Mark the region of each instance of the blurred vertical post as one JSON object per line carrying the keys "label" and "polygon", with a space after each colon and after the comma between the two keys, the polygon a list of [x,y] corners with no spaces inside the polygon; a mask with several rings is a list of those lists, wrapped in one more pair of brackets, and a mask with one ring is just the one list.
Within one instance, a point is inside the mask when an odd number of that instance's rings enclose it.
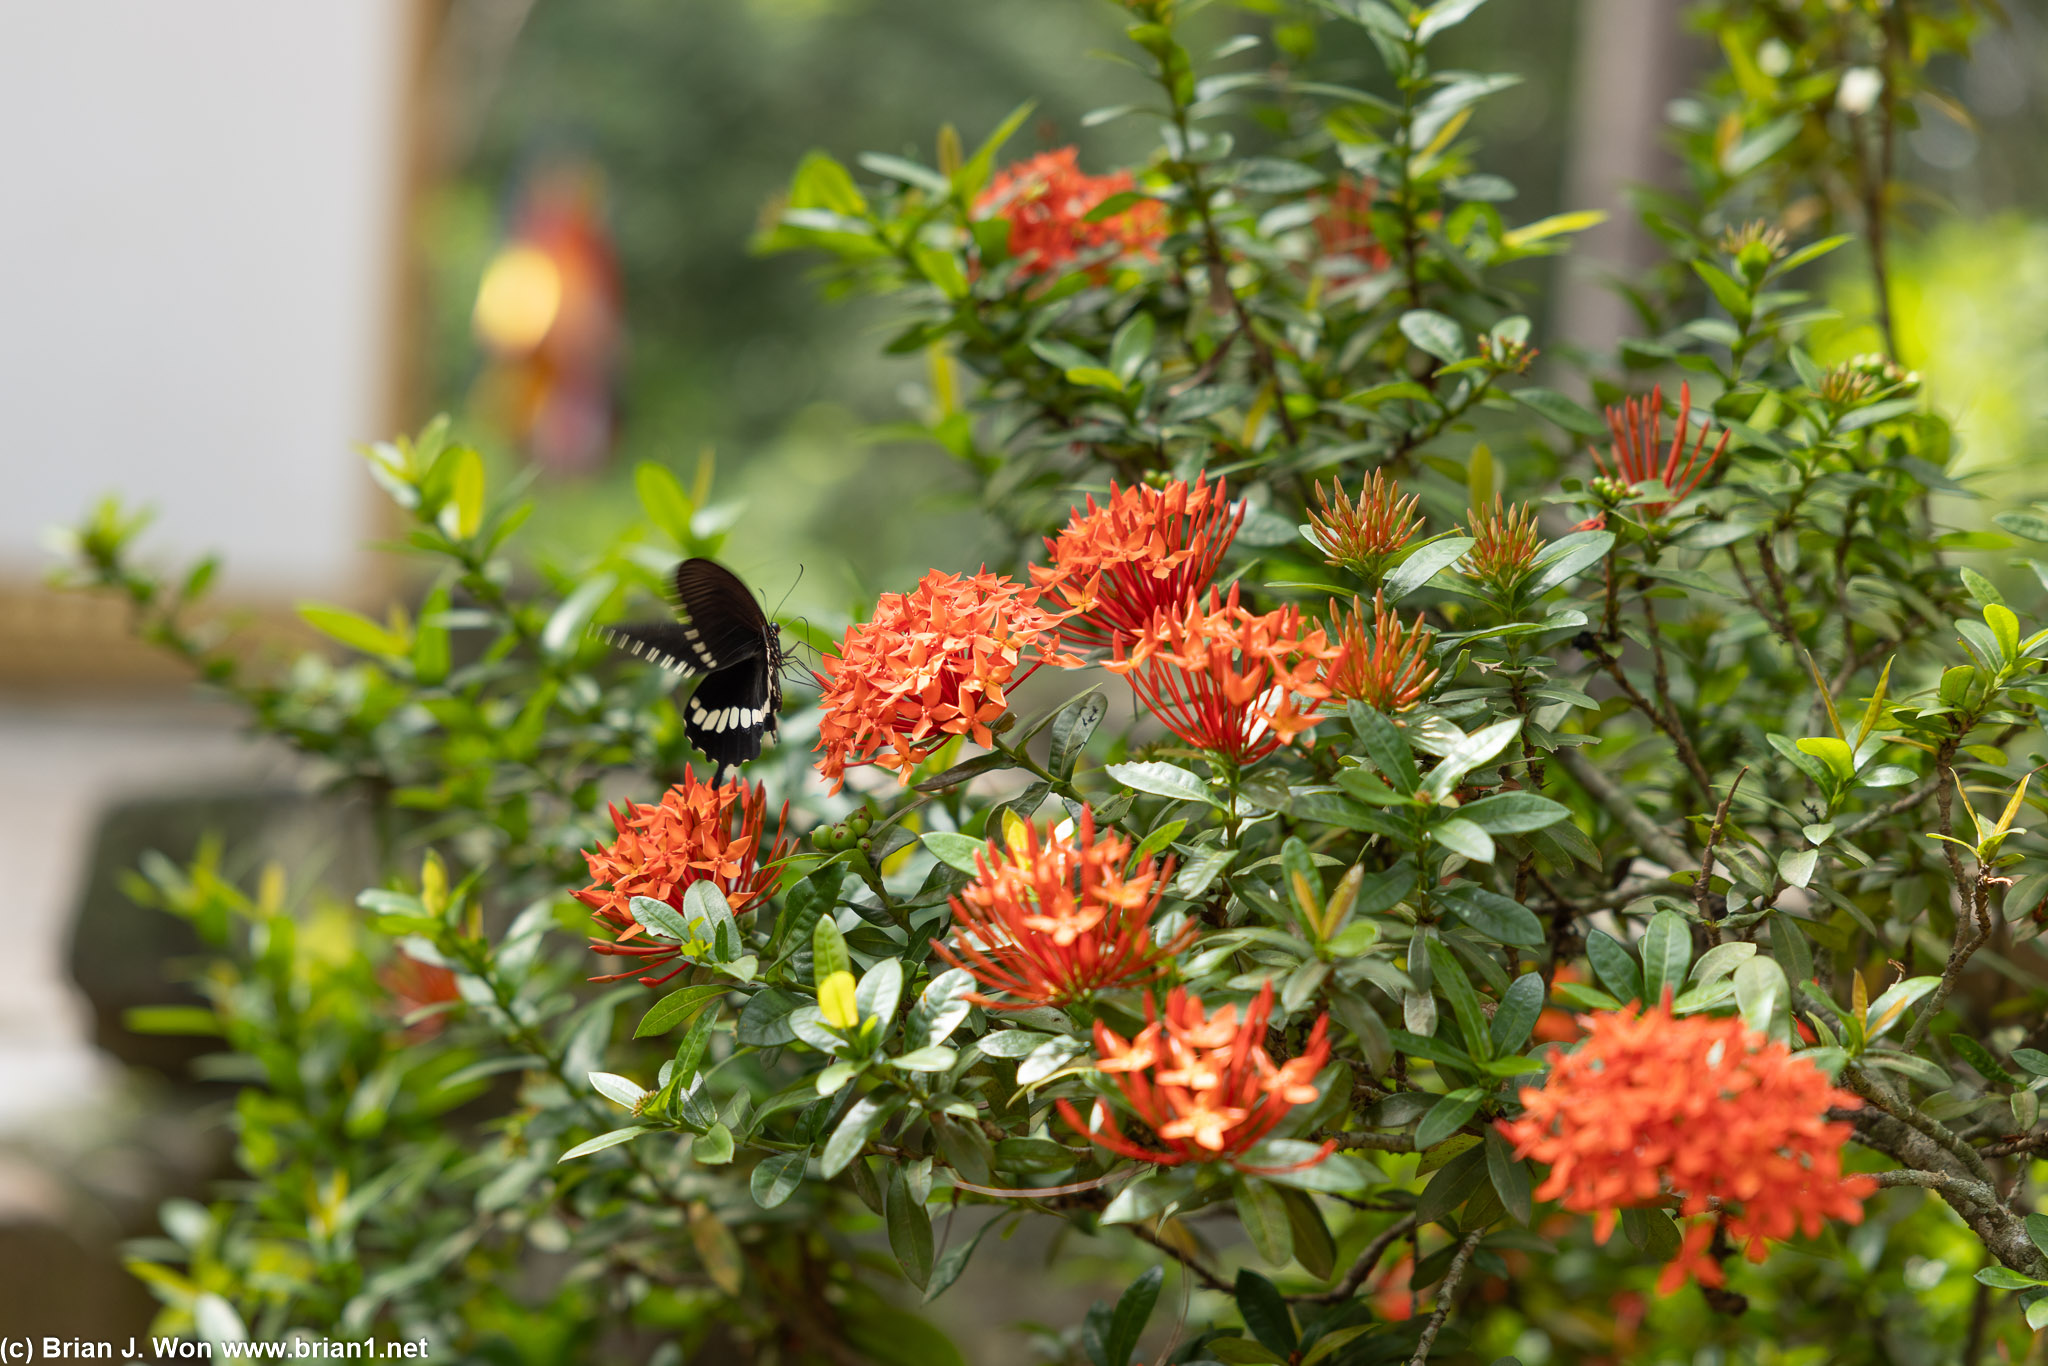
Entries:
{"label": "blurred vertical post", "polygon": [[1576,92],[1564,203],[1571,208],[1604,210],[1609,220],[1585,234],[1561,266],[1559,328],[1564,341],[1595,354],[1611,352],[1622,338],[1639,330],[1631,306],[1606,282],[1635,275],[1658,260],[1657,245],[1638,220],[1628,200],[1628,188],[1635,184],[1670,185],[1678,165],[1667,144],[1666,105],[1683,91],[1696,61],[1682,30],[1684,0],[1581,0],[1574,85]]}

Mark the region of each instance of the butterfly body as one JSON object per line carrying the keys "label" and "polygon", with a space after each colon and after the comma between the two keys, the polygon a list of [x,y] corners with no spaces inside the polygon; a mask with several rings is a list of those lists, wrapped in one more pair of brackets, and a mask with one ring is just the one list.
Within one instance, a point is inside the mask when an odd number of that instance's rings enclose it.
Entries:
{"label": "butterfly body", "polygon": [[671,576],[671,594],[678,621],[599,627],[600,633],[614,644],[682,676],[704,676],[683,708],[685,736],[720,769],[749,761],[759,756],[764,735],[773,739],[782,698],[781,674],[786,658],[780,634],[741,579],[714,561],[695,557],[679,564]]}

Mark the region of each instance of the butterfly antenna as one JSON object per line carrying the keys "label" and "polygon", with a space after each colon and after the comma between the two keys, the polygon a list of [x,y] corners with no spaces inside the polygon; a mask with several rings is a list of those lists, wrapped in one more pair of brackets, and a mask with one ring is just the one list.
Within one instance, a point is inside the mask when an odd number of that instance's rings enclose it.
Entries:
{"label": "butterfly antenna", "polygon": [[773,615],[779,617],[783,608],[801,582],[805,568],[804,564],[800,563],[796,578],[785,592],[784,596],[778,603]]}

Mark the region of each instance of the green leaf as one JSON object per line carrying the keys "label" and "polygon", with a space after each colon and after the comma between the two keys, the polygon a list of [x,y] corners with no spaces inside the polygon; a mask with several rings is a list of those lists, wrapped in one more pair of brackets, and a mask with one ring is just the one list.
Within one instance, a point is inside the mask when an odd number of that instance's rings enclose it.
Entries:
{"label": "green leaf", "polygon": [[1140,1222],[1151,1218],[1188,1197],[1194,1191],[1194,1175],[1186,1169],[1157,1169],[1131,1180],[1102,1213],[1100,1222],[1105,1225]]}
{"label": "green leaf", "polygon": [[1418,1150],[1431,1147],[1455,1134],[1475,1115],[1486,1098],[1488,1092],[1478,1087],[1465,1087],[1449,1092],[1426,1113],[1416,1130],[1415,1141]]}
{"label": "green leaf", "polygon": [[1949,1035],[1948,1043],[1962,1058],[1988,1082],[2012,1086],[2020,1084],[1998,1061],[1995,1056],[1981,1042],[1959,1032]]}
{"label": "green leaf", "polygon": [[1653,1005],[1662,1001],[1667,990],[1675,997],[1684,984],[1692,955],[1691,929],[1680,915],[1670,910],[1661,910],[1653,916],[1638,947],[1643,967],[1645,1001]]}
{"label": "green leaf", "polygon": [[666,465],[643,461],[635,469],[635,487],[641,505],[652,523],[679,549],[688,549],[692,543],[691,523],[694,515],[694,504],[672,471]]}
{"label": "green leaf", "polygon": [[132,1033],[147,1035],[178,1036],[219,1036],[224,1032],[221,1020],[210,1007],[198,1006],[152,1006],[130,1008],[122,1014],[122,1025]]}
{"label": "green leaf", "polygon": [[1462,22],[1480,7],[1486,0],[1439,0],[1421,18],[1416,26],[1415,40],[1425,45],[1437,36]]}
{"label": "green leaf", "polygon": [[693,1018],[702,1005],[722,995],[727,988],[716,983],[682,988],[663,997],[646,1012],[636,1028],[633,1037],[642,1038],[662,1034]]}
{"label": "green leaf", "polygon": [[363,652],[389,658],[396,658],[409,654],[409,642],[360,614],[341,607],[302,602],[297,609],[298,615],[315,629],[345,645]]}
{"label": "green leaf", "polygon": [[1709,948],[1692,968],[1689,979],[1699,986],[1708,986],[1733,973],[1741,963],[1758,952],[1756,944],[1736,941],[1723,943]]}
{"label": "green leaf", "polygon": [[1495,1056],[1506,1056],[1516,1053],[1528,1038],[1543,1008],[1545,1000],[1545,985],[1539,972],[1529,972],[1518,976],[1503,995],[1489,1025],[1489,1035]]}
{"label": "green leaf", "polygon": [[1270,1280],[1249,1268],[1241,1268],[1237,1274],[1234,1290],[1239,1310],[1248,1329],[1261,1344],[1284,1358],[1293,1354],[1298,1344],[1298,1334],[1285,1300]]}
{"label": "green leaf", "polygon": [[1494,1190],[1502,1205],[1517,1222],[1526,1225],[1531,1221],[1533,1207],[1531,1180],[1526,1163],[1515,1160],[1505,1139],[1497,1130],[1489,1128],[1484,1138],[1488,1173]]}
{"label": "green leaf", "polygon": [[1733,974],[1737,1004],[1746,1026],[1778,1042],[1789,1042],[1791,1036],[1790,985],[1781,966],[1774,959],[1758,956],[1744,961]]}
{"label": "green leaf", "polygon": [[1993,522],[2003,530],[2031,541],[2048,543],[2048,519],[2033,513],[2021,511],[2009,511],[1994,515]]}
{"label": "green leaf", "polygon": [[[1384,600],[1391,604],[1422,587],[1459,560],[1476,542],[1472,537],[1452,536],[1418,546],[1387,575],[1383,583]],[[1356,708],[1364,704],[1352,703]]]}
{"label": "green leaf", "polygon": [[1745,321],[1750,317],[1753,307],[1751,299],[1743,286],[1715,266],[1703,260],[1695,259],[1692,263],[1694,271],[1706,283],[1718,302],[1739,322]]}
{"label": "green leaf", "polygon": [[839,973],[851,973],[852,964],[843,935],[831,916],[821,915],[813,928],[812,937],[813,967],[813,981],[821,985],[830,977]]}
{"label": "green leaf", "polygon": [[764,1209],[772,1209],[785,1202],[802,1183],[808,1156],[802,1153],[783,1153],[769,1156],[757,1164],[750,1176],[750,1191],[757,1204]]}
{"label": "green leaf", "polygon": [[584,633],[598,610],[617,587],[617,579],[609,573],[600,573],[578,585],[552,612],[539,638],[543,653],[552,658],[561,658],[572,652],[581,643]]}
{"label": "green leaf", "polygon": [[1509,898],[1469,883],[1459,883],[1433,890],[1431,896],[1472,928],[1502,943],[1537,948],[1546,942],[1543,926],[1534,913]]}
{"label": "green leaf", "polygon": [[1569,809],[1559,803],[1530,792],[1499,792],[1460,807],[1457,815],[1490,834],[1525,833],[1543,829],[1569,818]]}
{"label": "green leaf", "polygon": [[1531,387],[1513,391],[1511,397],[1549,421],[1576,435],[1599,436],[1606,434],[1607,430],[1604,420],[1597,414],[1559,392],[1542,387]]}
{"label": "green leaf", "polygon": [[1347,716],[1369,759],[1385,780],[1398,791],[1411,795],[1418,790],[1420,783],[1412,750],[1402,730],[1383,714],[1364,703],[1350,702],[1347,708]]}
{"label": "green leaf", "polygon": [[930,980],[906,1020],[905,1031],[906,1042],[912,1047],[920,1049],[942,1044],[972,1011],[972,1004],[964,996],[976,986],[973,976],[962,969],[948,969]]}
{"label": "green leaf", "polygon": [[1260,1256],[1269,1263],[1277,1265],[1286,1263],[1293,1255],[1292,1229],[1285,1203],[1277,1189],[1260,1180],[1234,1174],[1231,1181],[1240,1224]]}
{"label": "green leaf", "polygon": [[[1074,700],[1061,710],[1052,723],[1048,767],[1060,779],[1070,779],[1087,743],[1108,712],[1109,699],[1101,692],[1091,692]],[[1149,321],[1149,315],[1139,314]]]}
{"label": "green leaf", "polygon": [[573,1160],[629,1141],[648,1131],[646,1127],[637,1125],[611,1131],[573,1147],[557,1159],[557,1163]]}
{"label": "green leaf", "polygon": [[1902,1019],[1905,1013],[1913,1004],[1933,991],[1939,984],[1940,978],[1936,976],[1920,976],[1903,980],[1885,991],[1871,1003],[1867,1015],[1866,1039],[1874,1042]]}
{"label": "green leaf", "polygon": [[1222,804],[1206,782],[1190,771],[1169,763],[1157,762],[1136,762],[1106,766],[1104,771],[1112,781],[1141,792],[1182,801],[1199,801],[1221,808]]}
{"label": "green leaf", "polygon": [[902,1102],[902,1097],[872,1093],[855,1101],[841,1120],[826,1143],[821,1159],[821,1174],[828,1180],[838,1175],[858,1156],[867,1142]]}
{"label": "green leaf", "polygon": [[1624,1002],[1644,1000],[1642,979],[1635,956],[1621,942],[1595,928],[1589,932],[1586,939],[1587,955],[1597,977],[1615,997]]}
{"label": "green leaf", "polygon": [[1479,998],[1458,959],[1437,935],[1431,934],[1426,943],[1426,950],[1436,988],[1450,1003],[1468,1047],[1479,1061],[1484,1062],[1493,1057],[1491,1032]]}
{"label": "green leaf", "polygon": [[1522,721],[1517,717],[1491,724],[1453,741],[1423,784],[1423,792],[1440,803],[1449,796],[1470,772],[1489,762],[1502,752],[1521,730]]}
{"label": "green leaf", "polygon": [[1000,1223],[1000,1219],[990,1219],[982,1224],[972,1236],[956,1243],[937,1258],[924,1297],[924,1303],[930,1303],[953,1284],[963,1271],[979,1242],[989,1229]]}
{"label": "green leaf", "polygon": [[742,1045],[758,1048],[776,1047],[793,1041],[796,1036],[789,1019],[790,1015],[807,1001],[802,997],[781,987],[769,987],[755,993],[741,1011],[736,1027],[736,1041]]}
{"label": "green leaf", "polygon": [[1419,1225],[1439,1223],[1489,1180],[1483,1144],[1464,1139],[1471,1144],[1434,1173],[1417,1202],[1415,1214]]}
{"label": "green leaf", "polygon": [[[1335,1329],[1324,1333],[1315,1340],[1314,1344],[1302,1358],[1302,1366],[1314,1366],[1334,1355],[1357,1338],[1374,1329],[1377,1325],[1366,1323]],[[1512,1363],[1512,1357],[1502,1360]]]}
{"label": "green leaf", "polygon": [[1484,829],[1458,816],[1450,816],[1429,827],[1429,836],[1436,842],[1455,853],[1477,863],[1491,863],[1495,855],[1494,842]]}
{"label": "green leaf", "polygon": [[890,1246],[907,1278],[922,1291],[927,1285],[931,1276],[933,1260],[933,1236],[929,1213],[910,1190],[904,1165],[895,1163],[891,1168],[885,1196],[885,1223]]}
{"label": "green leaf", "polygon": [[1611,531],[1589,530],[1570,533],[1549,544],[1534,561],[1536,572],[1521,591],[1528,597],[1534,598],[1563,584],[1605,557],[1614,544],[1615,536]]}
{"label": "green leaf", "polygon": [[734,1138],[728,1127],[722,1121],[714,1124],[702,1135],[697,1137],[691,1145],[691,1159],[703,1166],[725,1165],[731,1161],[735,1150]]}
{"label": "green leaf", "polygon": [[1465,353],[1462,330],[1454,320],[1440,313],[1424,309],[1415,309],[1402,314],[1398,326],[1403,335],[1421,350],[1445,362],[1460,360]]}
{"label": "green leaf", "polygon": [[990,176],[996,154],[1028,117],[1035,106],[1033,102],[1026,102],[1013,110],[965,162],[953,173],[952,180],[955,190],[965,199],[971,201],[976,198]]}
{"label": "green leaf", "polygon": [[987,854],[988,845],[986,840],[949,831],[932,831],[920,836],[921,843],[941,862],[960,871],[973,875],[978,874],[977,857]]}
{"label": "green leaf", "polygon": [[1988,1287],[2012,1290],[2022,1290],[2044,1285],[2048,1285],[2048,1281],[2031,1277],[2002,1266],[1982,1268],[1974,1274],[1974,1279]]}
{"label": "green leaf", "polygon": [[1153,1266],[1144,1271],[1119,1297],[1103,1340],[1105,1359],[1112,1366],[1128,1366],[1156,1303],[1163,1279],[1163,1267]]}
{"label": "green leaf", "polygon": [[1287,1208],[1295,1260],[1317,1280],[1327,1281],[1334,1272],[1337,1252],[1336,1245],[1321,1212],[1312,1195],[1304,1191],[1283,1186],[1275,1188]]}
{"label": "green leaf", "polygon": [[1155,338],[1155,321],[1149,312],[1138,310],[1114,334],[1111,345],[1110,366],[1120,381],[1126,384],[1136,378],[1145,361],[1149,358]]}
{"label": "green leaf", "polygon": [[2025,1228],[2029,1238],[2043,1255],[2048,1255],[2048,1215],[2037,1213],[2029,1213],[2025,1219]]}

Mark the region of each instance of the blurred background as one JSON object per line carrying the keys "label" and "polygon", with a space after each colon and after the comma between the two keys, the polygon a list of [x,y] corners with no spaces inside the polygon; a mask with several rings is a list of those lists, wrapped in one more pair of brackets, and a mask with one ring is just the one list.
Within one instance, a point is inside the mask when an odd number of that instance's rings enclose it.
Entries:
{"label": "blurred background", "polygon": [[[222,834],[242,866],[317,853],[345,886],[349,861],[289,757],[253,746],[177,672],[127,640],[120,605],[47,590],[48,534],[112,490],[157,509],[151,545],[168,560],[221,551],[225,594],[261,638],[291,642],[293,605],[309,599],[373,608],[403,582],[400,562],[374,554],[378,501],[352,449],[446,412],[494,464],[494,486],[519,473],[546,492],[528,539],[539,557],[570,561],[633,517],[632,467],[653,459],[690,478],[707,458],[734,535],[732,565],[771,595],[803,576],[789,609],[831,615],[934,564],[970,569],[984,550],[963,479],[943,452],[874,435],[921,404],[922,361],[881,356],[886,316],[859,300],[825,300],[799,261],[751,256],[747,244],[803,152],[929,151],[942,122],[975,140],[1023,99],[1038,101],[1015,155],[1078,141],[1090,170],[1144,155],[1150,135],[1135,119],[1084,131],[1083,112],[1116,101],[1125,71],[1073,54],[1114,42],[1114,9],[1101,0],[184,0],[0,0],[0,136],[14,201],[0,222],[0,887],[0,1333],[140,1333],[151,1304],[119,1267],[118,1242],[150,1225],[157,1202],[221,1174],[221,1096],[191,1079],[189,1054],[125,1032],[122,1011],[171,999],[165,967],[192,950],[121,894],[122,872],[151,849],[182,860],[209,834]],[[1924,200],[1961,216],[1906,243],[1899,278],[1902,345],[1965,433],[1965,464],[2007,495],[2041,496],[2048,406],[2048,2],[2009,0],[2008,14],[1905,143]],[[1455,34],[1453,62],[1527,77],[1478,116],[1487,165],[1513,171],[1522,221],[1568,206],[1613,212],[1531,305],[1547,349],[1610,347],[1630,321],[1603,283],[1650,260],[1623,198],[1630,183],[1669,183],[1663,111],[1715,57],[1676,0],[1501,0]]]}

